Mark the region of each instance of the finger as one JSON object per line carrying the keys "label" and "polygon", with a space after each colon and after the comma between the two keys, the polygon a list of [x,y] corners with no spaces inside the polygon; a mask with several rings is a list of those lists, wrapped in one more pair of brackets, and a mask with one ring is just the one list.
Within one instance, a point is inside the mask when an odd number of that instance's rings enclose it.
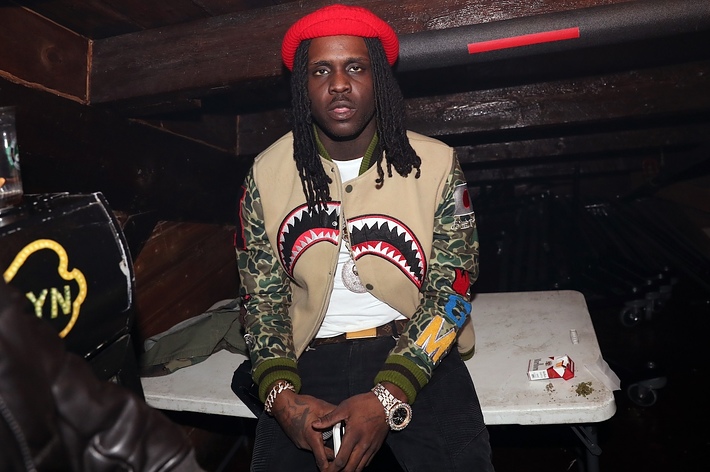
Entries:
{"label": "finger", "polygon": [[364,455],[363,456],[356,470],[360,471],[364,470],[367,466],[369,466],[375,456],[377,452],[377,450],[373,450],[375,451],[369,451]]}
{"label": "finger", "polygon": [[359,459],[355,460],[352,455],[354,450],[355,442],[352,438],[345,434],[339,450],[333,461],[333,464],[336,468],[336,470],[354,470],[353,468],[348,469],[348,465],[352,465],[354,467],[359,461]]}
{"label": "finger", "polygon": [[[382,445],[383,441],[369,436],[357,435],[354,434],[349,437],[346,433],[340,451],[348,454],[342,456],[344,470],[349,471],[361,471],[370,463]],[[339,457],[333,462],[338,463]],[[347,461],[347,466],[344,465]]]}
{"label": "finger", "polygon": [[315,421],[311,425],[314,429],[318,429],[322,430],[326,429],[330,429],[336,424],[342,420],[342,418],[339,418],[333,414],[337,410],[334,410],[331,412],[321,416]]}
{"label": "finger", "polygon": [[376,447],[365,445],[363,448],[363,444],[358,444],[353,450],[344,469],[346,471],[362,471],[371,462],[378,450]]}
{"label": "finger", "polygon": [[[326,447],[322,440],[322,436],[318,432],[318,440],[310,444],[312,453],[313,453],[317,465],[320,471],[328,470],[331,461],[334,459],[334,455],[332,449]],[[311,437],[309,434],[309,442],[311,441]]]}
{"label": "finger", "polygon": [[[360,471],[364,469],[365,465],[369,460],[359,455],[356,451],[354,454],[350,456],[346,464],[342,468],[337,470],[342,470],[343,472]],[[333,464],[336,465],[337,463],[337,457]]]}
{"label": "finger", "polygon": [[369,466],[375,456],[377,452],[376,450],[375,452],[370,455],[363,466],[363,468]]}

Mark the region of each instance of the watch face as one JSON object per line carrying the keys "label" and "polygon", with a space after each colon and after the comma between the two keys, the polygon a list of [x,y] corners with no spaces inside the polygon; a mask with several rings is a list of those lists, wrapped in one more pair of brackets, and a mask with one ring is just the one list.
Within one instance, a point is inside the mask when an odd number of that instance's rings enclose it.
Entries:
{"label": "watch face", "polygon": [[404,404],[400,404],[391,411],[389,424],[391,429],[396,431],[404,429],[409,423],[411,419],[411,406]]}
{"label": "watch face", "polygon": [[405,408],[401,407],[396,409],[393,413],[392,418],[393,423],[398,426],[403,424],[406,420],[408,417],[407,411]]}

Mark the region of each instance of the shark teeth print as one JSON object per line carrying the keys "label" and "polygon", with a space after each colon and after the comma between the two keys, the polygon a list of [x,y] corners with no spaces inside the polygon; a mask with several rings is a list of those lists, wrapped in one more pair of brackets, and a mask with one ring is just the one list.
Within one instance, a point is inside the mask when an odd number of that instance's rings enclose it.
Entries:
{"label": "shark teeth print", "polygon": [[409,228],[396,219],[382,215],[366,215],[348,221],[348,230],[350,234],[353,259],[357,260],[366,255],[373,255],[389,261],[398,267],[417,287],[421,288],[426,271],[426,261],[421,246]]}
{"label": "shark teeth print", "polygon": [[289,275],[293,278],[293,270],[296,262],[306,249],[320,242],[326,242],[337,245],[340,231],[338,225],[340,206],[339,202],[328,202],[327,212],[319,208],[313,212],[309,212],[305,204],[293,210],[283,221],[279,230],[279,256],[283,266]]}

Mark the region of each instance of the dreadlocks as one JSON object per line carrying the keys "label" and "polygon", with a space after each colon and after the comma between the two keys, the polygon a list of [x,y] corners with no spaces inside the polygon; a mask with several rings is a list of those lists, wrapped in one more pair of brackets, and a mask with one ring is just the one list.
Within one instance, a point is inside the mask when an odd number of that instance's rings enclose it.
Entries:
{"label": "dreadlocks", "polygon": [[[399,87],[393,75],[381,43],[377,38],[364,38],[370,56],[373,76],[377,130],[381,152],[376,153],[373,157],[376,161],[378,176],[376,183],[378,189],[384,184],[383,156],[387,163],[387,174],[391,178],[393,166],[399,175],[405,177],[416,168],[415,178],[419,178],[421,161],[407,139],[404,123],[404,101]],[[326,174],[320,161],[310,108],[307,83],[307,62],[310,40],[303,40],[296,50],[291,80],[292,106],[292,126],[294,138],[294,157],[310,212],[315,210],[318,205],[325,208],[327,202],[331,200],[328,185],[332,180]]]}

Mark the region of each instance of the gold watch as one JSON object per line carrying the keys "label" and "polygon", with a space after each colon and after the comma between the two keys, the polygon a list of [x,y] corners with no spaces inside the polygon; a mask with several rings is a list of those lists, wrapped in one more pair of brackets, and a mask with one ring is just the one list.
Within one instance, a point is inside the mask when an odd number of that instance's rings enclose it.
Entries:
{"label": "gold watch", "polygon": [[412,407],[407,403],[403,402],[395,397],[379,382],[372,390],[372,391],[383,405],[386,417],[386,421],[391,430],[396,431],[403,430],[410,422],[412,418]]}

